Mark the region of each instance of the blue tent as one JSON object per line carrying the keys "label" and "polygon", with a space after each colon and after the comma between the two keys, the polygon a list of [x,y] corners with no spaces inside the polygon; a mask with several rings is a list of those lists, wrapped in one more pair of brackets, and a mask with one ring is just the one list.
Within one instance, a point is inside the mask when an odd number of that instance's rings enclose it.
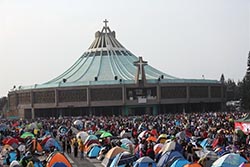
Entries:
{"label": "blue tent", "polygon": [[[14,161],[15,159],[16,161],[16,152],[14,151],[10,151],[9,154],[10,158],[10,162]],[[7,158],[6,156],[3,162],[3,164],[5,164],[6,166],[7,161],[6,163],[6,158]]]}
{"label": "blue tent", "polygon": [[49,138],[51,139],[48,139],[44,146],[44,150],[50,150],[50,147],[55,147],[57,150],[61,152],[62,151],[63,151],[62,147],[61,146],[57,140],[53,138]]}
{"label": "blue tent", "polygon": [[66,165],[62,162],[57,162],[55,163],[54,163],[52,167],[67,167],[67,165]]}
{"label": "blue tent", "polygon": [[205,148],[209,145],[208,140],[208,138],[207,138],[203,140],[200,144],[203,148]]}
{"label": "blue tent", "polygon": [[213,163],[212,167],[237,167],[243,163],[243,162],[247,162],[247,160],[238,154],[233,153],[229,153],[225,155],[224,155],[218,159],[214,162]]}
{"label": "blue tent", "polygon": [[123,152],[118,154],[117,154],[113,160],[112,161],[110,167],[123,167],[127,164],[133,164],[137,159],[137,157],[136,156],[131,154],[128,152]]}
{"label": "blue tent", "polygon": [[94,158],[98,157],[99,153],[101,149],[101,146],[96,145],[94,146],[88,151],[87,156],[90,158]]}
{"label": "blue tent", "polygon": [[165,167],[168,161],[172,160],[173,159],[185,159],[181,153],[177,151],[169,151],[165,153],[164,153],[160,158],[157,164],[157,167]]}
{"label": "blue tent", "polygon": [[35,161],[34,163],[34,167],[43,167],[43,165],[41,161]]}
{"label": "blue tent", "polygon": [[169,167],[181,167],[187,164],[191,164],[190,163],[188,160],[184,159],[179,159],[175,160],[175,162]]}
{"label": "blue tent", "polygon": [[147,156],[145,156],[140,158],[135,162],[136,163],[132,166],[135,167],[148,167],[149,163],[152,163],[152,167],[156,167],[156,162],[149,157]]}

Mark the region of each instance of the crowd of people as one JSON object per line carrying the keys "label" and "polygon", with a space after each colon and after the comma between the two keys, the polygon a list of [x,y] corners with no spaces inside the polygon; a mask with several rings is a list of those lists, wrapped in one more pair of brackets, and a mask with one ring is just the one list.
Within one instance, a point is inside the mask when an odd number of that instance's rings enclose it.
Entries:
{"label": "crowd of people", "polygon": [[[85,159],[86,149],[85,142],[82,135],[77,136],[78,132],[84,131],[89,135],[96,135],[98,138],[98,144],[103,148],[98,155],[99,160],[102,160],[107,152],[112,148],[116,146],[122,147],[138,158],[148,156],[157,163],[162,152],[162,148],[166,142],[175,142],[175,150],[179,151],[189,162],[196,162],[204,166],[208,157],[203,157],[199,155],[200,151],[206,149],[211,150],[216,153],[218,157],[228,153],[238,153],[248,161],[250,161],[250,149],[249,145],[250,139],[250,135],[246,134],[239,130],[235,130],[234,123],[235,120],[245,117],[247,113],[241,112],[208,112],[204,113],[188,113],[168,114],[152,116],[148,115],[136,116],[119,116],[105,117],[89,116],[74,118],[38,118],[35,120],[12,120],[2,119],[0,125],[0,130],[1,152],[4,165],[11,165],[9,152],[11,148],[15,153],[15,160],[19,162],[20,166],[26,167],[30,161],[29,156],[34,160],[34,155],[41,156],[47,156],[56,151],[60,151],[63,153],[72,154],[75,158]],[[45,140],[48,136],[54,138],[59,144],[59,146],[55,145],[49,146],[49,150],[44,148]],[[15,138],[18,142],[13,142],[11,146],[3,151],[5,138]],[[40,152],[30,143],[34,138],[44,149]],[[126,138],[132,142],[125,146],[120,140]],[[99,131],[107,132],[111,134],[105,137],[100,137]],[[29,132],[33,135],[22,137],[23,134]],[[24,145],[25,149],[20,149],[19,145]],[[46,162],[46,158],[41,162],[43,166]],[[156,150],[156,144],[159,144],[160,149]]]}

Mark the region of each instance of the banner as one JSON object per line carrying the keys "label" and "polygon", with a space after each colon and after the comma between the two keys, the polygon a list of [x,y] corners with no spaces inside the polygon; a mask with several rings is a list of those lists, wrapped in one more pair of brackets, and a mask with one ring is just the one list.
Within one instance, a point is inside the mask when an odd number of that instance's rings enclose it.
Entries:
{"label": "banner", "polygon": [[247,134],[250,132],[250,122],[235,122],[235,129],[239,129],[243,131],[246,135]]}

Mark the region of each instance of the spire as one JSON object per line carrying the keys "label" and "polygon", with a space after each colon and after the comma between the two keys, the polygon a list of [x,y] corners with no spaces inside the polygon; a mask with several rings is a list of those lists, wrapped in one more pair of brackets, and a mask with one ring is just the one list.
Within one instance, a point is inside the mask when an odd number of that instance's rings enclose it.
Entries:
{"label": "spire", "polygon": [[105,25],[105,28],[109,26],[107,26],[108,20],[106,19],[103,21]]}
{"label": "spire", "polygon": [[134,63],[135,66],[137,66],[137,72],[135,80],[137,83],[140,79],[142,81],[146,80],[145,72],[144,67],[146,64],[147,66],[147,61],[143,61],[143,58],[141,57],[139,57],[139,60],[135,62]]}
{"label": "spire", "polygon": [[220,80],[221,83],[224,83],[225,81],[224,74],[222,74]]}
{"label": "spire", "polygon": [[104,22],[104,27],[105,33],[107,33],[108,27],[107,25],[108,21],[106,18],[103,22]]}

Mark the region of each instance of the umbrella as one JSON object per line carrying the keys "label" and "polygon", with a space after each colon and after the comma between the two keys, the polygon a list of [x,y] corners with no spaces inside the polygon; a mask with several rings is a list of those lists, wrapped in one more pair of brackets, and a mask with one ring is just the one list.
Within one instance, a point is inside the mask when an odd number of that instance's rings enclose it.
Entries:
{"label": "umbrella", "polygon": [[34,138],[34,134],[33,134],[29,132],[26,132],[22,134],[21,137],[22,138],[24,139],[28,137]]}
{"label": "umbrella", "polygon": [[247,162],[247,160],[238,154],[233,153],[229,153],[224,155],[218,159],[213,163],[212,167],[237,167],[243,163],[243,162]]}
{"label": "umbrella", "polygon": [[84,131],[79,131],[81,132],[78,132],[76,136],[78,138],[82,138],[80,139],[84,142],[88,136],[88,133]]}
{"label": "umbrella", "polygon": [[107,131],[104,130],[98,130],[100,131],[96,131],[95,134],[96,135],[98,136],[99,134],[99,136],[103,133]]}
{"label": "umbrella", "polygon": [[112,134],[108,132],[106,132],[102,133],[103,134],[99,137],[101,138],[110,137],[112,136]]}

